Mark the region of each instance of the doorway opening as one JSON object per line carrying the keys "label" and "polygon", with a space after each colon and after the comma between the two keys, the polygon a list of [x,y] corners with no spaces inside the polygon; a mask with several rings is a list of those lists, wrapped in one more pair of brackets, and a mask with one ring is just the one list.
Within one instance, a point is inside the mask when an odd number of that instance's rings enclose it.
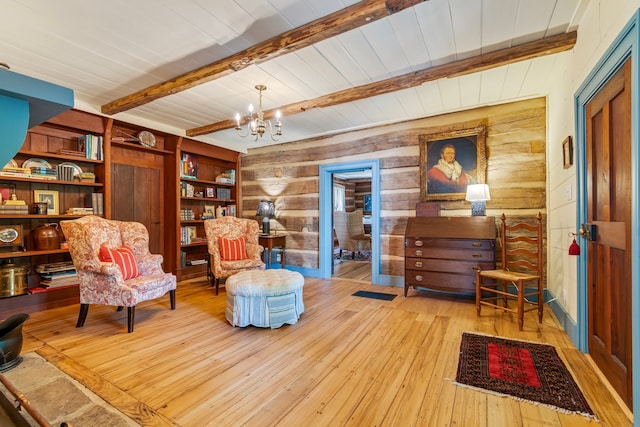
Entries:
{"label": "doorway opening", "polygon": [[[379,235],[380,209],[380,191],[379,160],[370,160],[368,161],[351,162],[320,166],[320,177],[319,254],[319,263],[320,277],[325,278],[332,277],[334,270],[334,258],[336,254],[334,250],[334,209],[340,207],[346,210],[355,210],[362,205],[363,223],[371,234],[370,251],[367,255],[371,273],[371,283],[378,283],[380,271]],[[345,182],[357,176],[363,180],[370,181],[369,188],[370,192],[363,191],[357,198],[355,192],[355,182],[353,195],[350,194],[345,184],[344,205],[338,207],[343,200],[337,201],[338,205],[334,205],[334,182],[342,180]],[[343,253],[343,255],[357,257],[353,252]],[[364,215],[365,207],[368,213]]]}
{"label": "doorway opening", "polygon": [[360,280],[371,281],[371,169],[366,169],[359,171],[333,173],[333,186],[332,190],[333,202],[333,253],[332,276]]}

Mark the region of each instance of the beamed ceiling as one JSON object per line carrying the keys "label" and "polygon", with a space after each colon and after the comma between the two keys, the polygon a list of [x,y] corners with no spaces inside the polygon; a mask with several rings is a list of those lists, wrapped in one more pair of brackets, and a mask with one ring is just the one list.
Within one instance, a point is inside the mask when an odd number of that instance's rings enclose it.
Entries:
{"label": "beamed ceiling", "polygon": [[0,20],[0,61],[9,65],[13,71],[68,87],[75,91],[77,108],[243,152],[250,148],[274,143],[267,135],[257,141],[239,138],[233,128],[236,111],[245,115],[248,104],[258,104],[257,84],[264,84],[263,105],[268,117],[278,108],[284,113],[282,143],[475,107],[546,95],[555,74],[562,72],[562,52],[572,49],[586,0],[292,0],[123,0],[97,1],[75,0],[4,0]]}

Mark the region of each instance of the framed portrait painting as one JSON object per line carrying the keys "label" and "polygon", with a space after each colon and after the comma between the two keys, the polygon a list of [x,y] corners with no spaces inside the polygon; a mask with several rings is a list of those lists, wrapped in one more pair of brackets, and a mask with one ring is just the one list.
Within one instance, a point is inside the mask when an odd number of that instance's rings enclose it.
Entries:
{"label": "framed portrait painting", "polygon": [[450,200],[464,200],[466,193],[466,187],[470,184],[485,183],[487,163],[486,156],[486,126],[479,126],[474,128],[448,131],[431,134],[419,135],[420,157],[420,171],[421,201]]}

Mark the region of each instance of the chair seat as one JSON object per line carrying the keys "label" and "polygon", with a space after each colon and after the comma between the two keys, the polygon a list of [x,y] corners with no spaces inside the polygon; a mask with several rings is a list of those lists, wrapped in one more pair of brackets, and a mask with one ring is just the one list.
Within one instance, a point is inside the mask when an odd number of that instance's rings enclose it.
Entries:
{"label": "chair seat", "polygon": [[485,271],[481,271],[480,274],[483,277],[487,278],[507,281],[511,281],[524,280],[524,281],[533,280],[540,278],[540,275],[535,275],[524,273],[510,271],[500,270],[489,270]]}
{"label": "chair seat", "polygon": [[259,259],[242,259],[244,260],[222,261],[220,262],[220,266],[222,270],[234,270],[253,269],[261,267],[264,263]]}

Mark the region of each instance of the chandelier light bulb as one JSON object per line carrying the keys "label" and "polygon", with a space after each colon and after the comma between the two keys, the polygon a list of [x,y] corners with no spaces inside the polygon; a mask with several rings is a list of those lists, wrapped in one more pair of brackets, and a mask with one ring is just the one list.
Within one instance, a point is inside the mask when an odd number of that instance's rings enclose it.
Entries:
{"label": "chandelier light bulb", "polygon": [[252,104],[249,104],[248,109],[249,113],[246,119],[247,132],[243,134],[241,124],[241,117],[239,113],[236,113],[235,117],[236,125],[235,129],[240,137],[244,138],[251,135],[255,141],[264,134],[267,130],[273,141],[277,141],[282,134],[282,125],[280,121],[281,115],[280,109],[275,112],[275,122],[272,126],[271,120],[264,120],[265,114],[262,107],[262,92],[267,89],[265,85],[256,85],[255,89],[259,91],[259,104],[257,113],[254,113],[254,108]]}

